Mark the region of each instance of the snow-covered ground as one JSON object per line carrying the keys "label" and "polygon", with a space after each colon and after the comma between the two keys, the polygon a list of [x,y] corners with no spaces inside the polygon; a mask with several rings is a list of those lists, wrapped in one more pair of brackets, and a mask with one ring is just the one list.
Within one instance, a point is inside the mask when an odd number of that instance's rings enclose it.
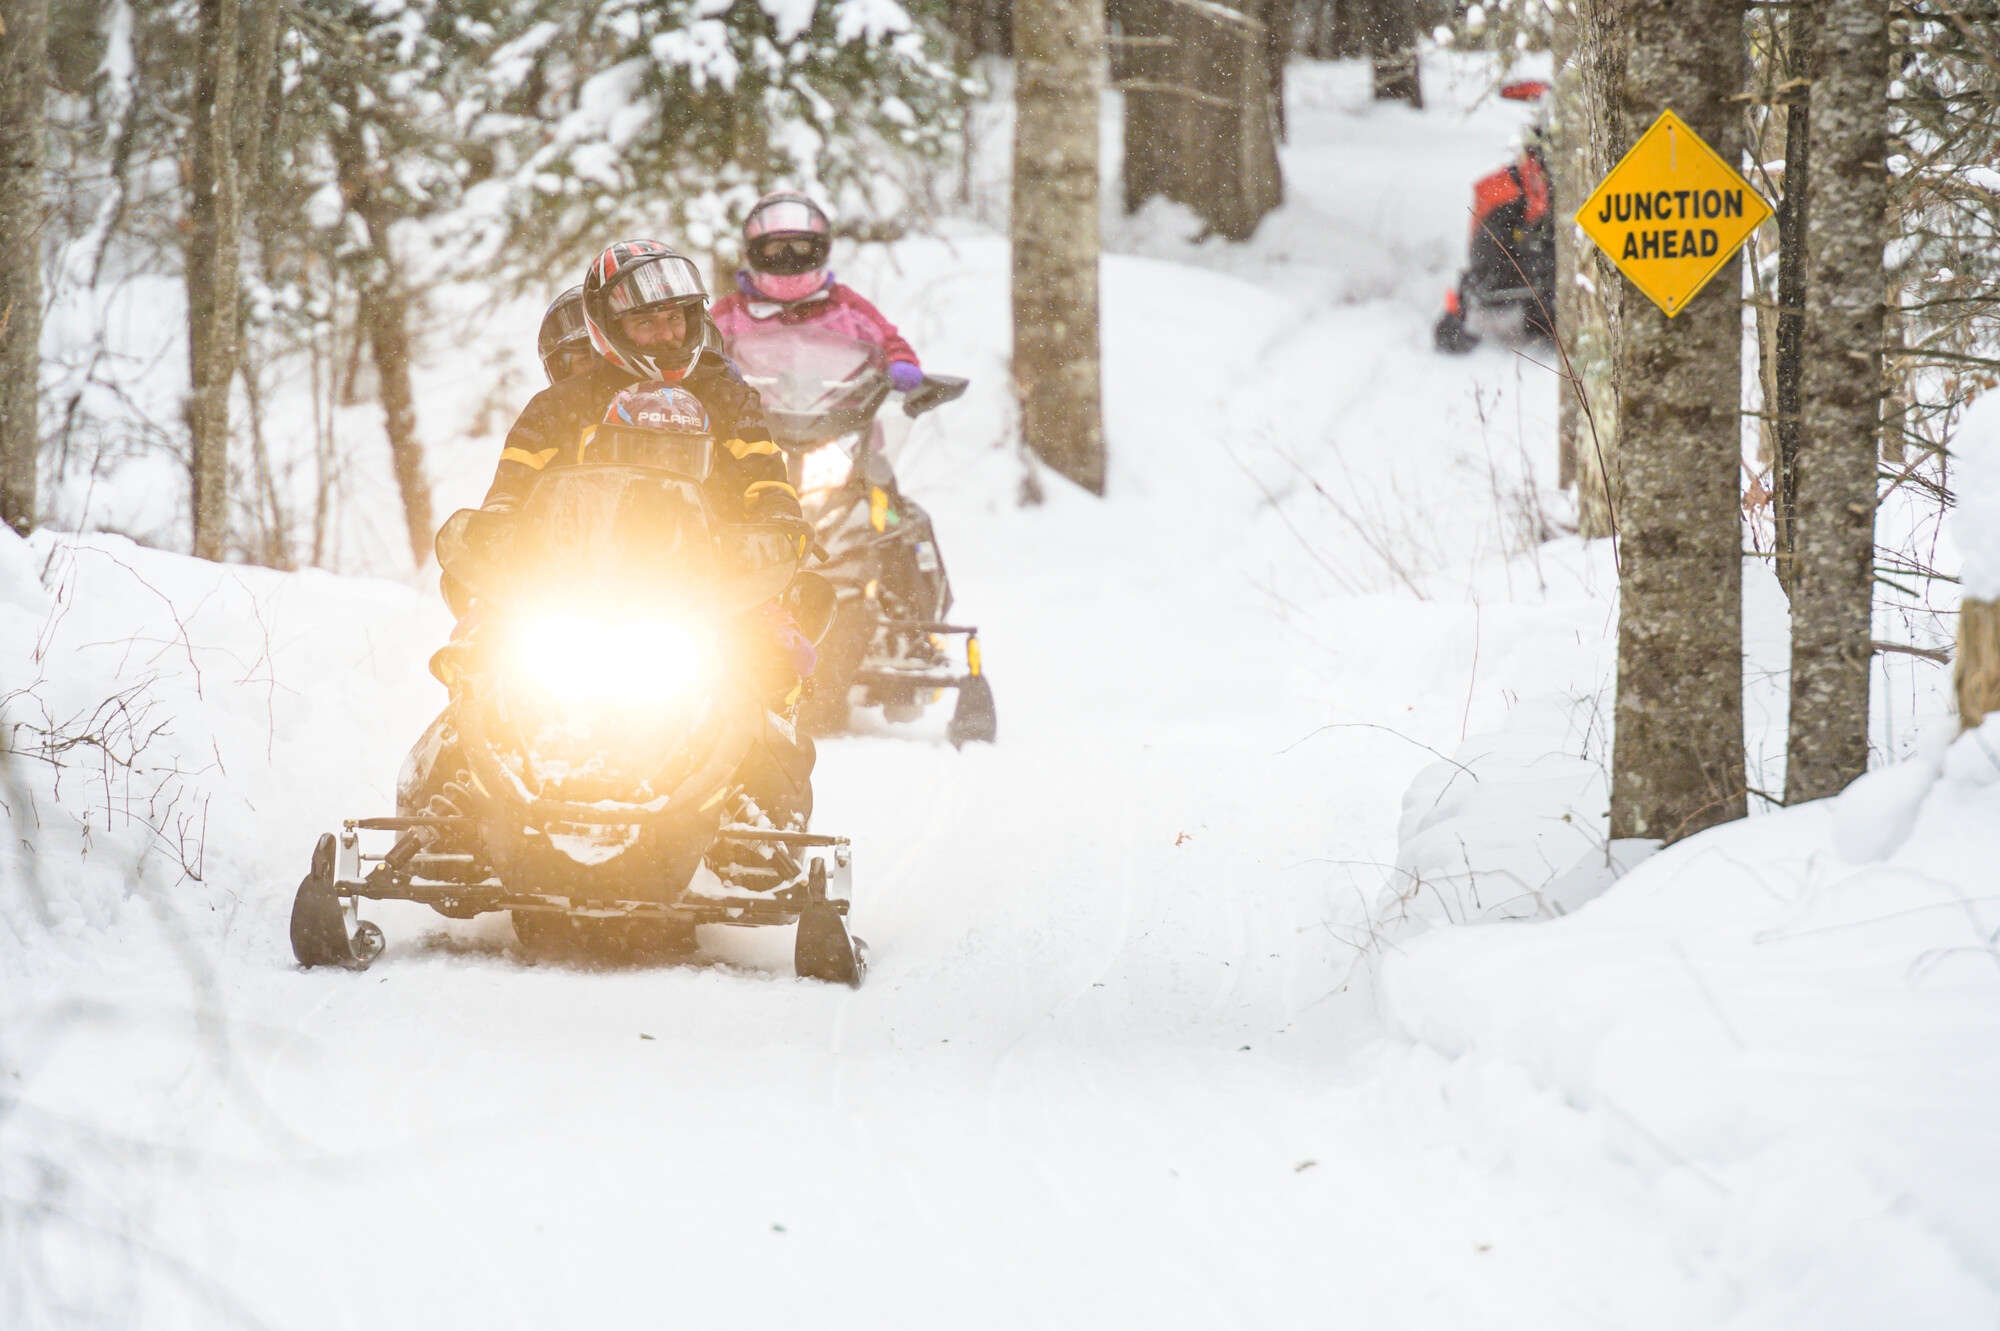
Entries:
{"label": "snow-covered ground", "polygon": [[[917,427],[903,478],[935,513],[965,618],[982,625],[1001,742],[952,751],[937,716],[822,746],[815,826],[855,838],[856,921],[875,967],[857,992],[792,979],[784,937],[714,931],[702,968],[529,966],[506,924],[378,905],[390,949],[366,974],[297,970],[283,926],[315,833],[388,806],[401,752],[443,698],[422,664],[449,625],[432,592],[399,582],[203,565],[104,535],[0,543],[0,673],[11,721],[95,739],[11,768],[0,799],[25,808],[0,910],[0,1324],[11,1327],[824,1325],[863,1327],[1977,1327],[2000,1321],[2000,1147],[1984,1120],[2000,1086],[2000,980],[1992,953],[1990,867],[2000,846],[2000,735],[1949,741],[1939,671],[1915,661],[1897,679],[1898,765],[1834,801],[1724,828],[1648,860],[1601,897],[1603,717],[1616,598],[1608,550],[1555,535],[1552,375],[1501,348],[1439,358],[1428,330],[1461,253],[1468,182],[1503,156],[1521,109],[1486,98],[1475,68],[1434,66],[1428,113],[1370,105],[1360,68],[1294,68],[1287,205],[1248,248],[1193,243],[1171,209],[1112,225],[1103,276],[1110,496],[1099,503],[1044,475],[1045,504],[1017,506],[1025,466],[1009,433],[1005,241],[976,221],[840,261],[940,370],[974,375],[974,392]],[[433,351],[423,379],[441,510],[478,497],[497,443],[454,429],[533,329],[523,322]],[[1782,660],[1781,600],[1753,582],[1752,659]],[[1561,910],[1555,921],[1443,924]]]}

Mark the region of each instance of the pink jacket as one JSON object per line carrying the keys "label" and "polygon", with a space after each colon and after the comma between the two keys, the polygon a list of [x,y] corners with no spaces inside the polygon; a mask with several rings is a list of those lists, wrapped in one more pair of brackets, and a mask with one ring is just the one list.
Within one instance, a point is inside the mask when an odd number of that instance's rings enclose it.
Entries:
{"label": "pink jacket", "polygon": [[726,339],[773,319],[787,326],[812,326],[883,346],[891,362],[919,364],[916,352],[879,310],[852,289],[832,280],[818,294],[788,306],[766,301],[740,291],[726,296],[711,308],[710,315]]}

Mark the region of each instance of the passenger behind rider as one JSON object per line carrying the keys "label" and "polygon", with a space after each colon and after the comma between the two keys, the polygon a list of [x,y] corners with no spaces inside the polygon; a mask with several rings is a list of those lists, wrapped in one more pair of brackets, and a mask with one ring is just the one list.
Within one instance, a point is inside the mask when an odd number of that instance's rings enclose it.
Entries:
{"label": "passenger behind rider", "polygon": [[595,358],[583,319],[582,306],[583,287],[577,284],[562,292],[549,306],[542,321],[537,340],[538,353],[551,386],[587,368]]}
{"label": "passenger behind rider", "polygon": [[752,329],[776,325],[825,329],[882,347],[889,357],[888,374],[896,391],[908,393],[920,387],[925,379],[916,353],[891,322],[870,302],[837,279],[827,267],[831,242],[828,215],[805,194],[778,191],[761,198],[746,217],[743,230],[746,267],[737,273],[738,290],[716,303],[709,314],[724,337],[732,338]]}

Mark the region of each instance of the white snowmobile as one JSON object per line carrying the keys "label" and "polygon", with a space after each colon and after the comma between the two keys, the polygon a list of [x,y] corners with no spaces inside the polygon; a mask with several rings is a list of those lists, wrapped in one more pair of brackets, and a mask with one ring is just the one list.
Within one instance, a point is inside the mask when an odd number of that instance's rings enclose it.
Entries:
{"label": "white snowmobile", "polygon": [[[516,515],[460,510],[436,538],[440,568],[479,601],[477,627],[433,661],[453,697],[406,763],[395,816],[351,820],[319,841],[291,912],[291,945],[301,964],[365,968],[384,948],[380,928],[358,917],[358,899],[419,901],[454,919],[505,910],[529,950],[684,955],[694,951],[696,925],[798,925],[793,961],[800,976],[858,985],[865,970],[865,947],[846,930],[852,864],[846,839],[809,833],[811,744],[765,704],[769,624],[753,612],[794,585],[799,538],[782,527],[718,521],[704,491],[712,438],[605,424],[589,439],[587,461],[544,471]],[[786,768],[794,793],[784,812],[750,797]]]}
{"label": "white snowmobile", "polygon": [[[983,670],[977,627],[948,623],[953,594],[929,513],[899,489],[879,412],[891,392],[886,354],[880,346],[823,329],[774,324],[737,334],[726,348],[747,382],[759,391],[773,438],[787,454],[790,478],[827,554],[822,572],[839,596],[801,719],[816,734],[846,730],[852,706],[879,706],[890,722],[912,721],[947,688],[957,692],[947,736],[954,745],[996,739],[994,696]],[[905,397],[902,410],[913,418],[963,395],[967,379],[927,374],[924,383]],[[964,668],[957,668],[943,646],[952,636],[964,639]]]}

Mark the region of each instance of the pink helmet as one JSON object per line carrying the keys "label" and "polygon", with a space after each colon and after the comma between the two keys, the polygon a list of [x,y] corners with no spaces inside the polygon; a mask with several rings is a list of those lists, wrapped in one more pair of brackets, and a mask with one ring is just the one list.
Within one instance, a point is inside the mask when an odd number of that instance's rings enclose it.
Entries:
{"label": "pink helmet", "polygon": [[749,282],[759,295],[781,304],[802,300],[818,292],[829,279],[825,269],[831,248],[830,224],[824,211],[805,194],[783,190],[766,195],[753,206],[744,223],[745,253],[750,272]]}

